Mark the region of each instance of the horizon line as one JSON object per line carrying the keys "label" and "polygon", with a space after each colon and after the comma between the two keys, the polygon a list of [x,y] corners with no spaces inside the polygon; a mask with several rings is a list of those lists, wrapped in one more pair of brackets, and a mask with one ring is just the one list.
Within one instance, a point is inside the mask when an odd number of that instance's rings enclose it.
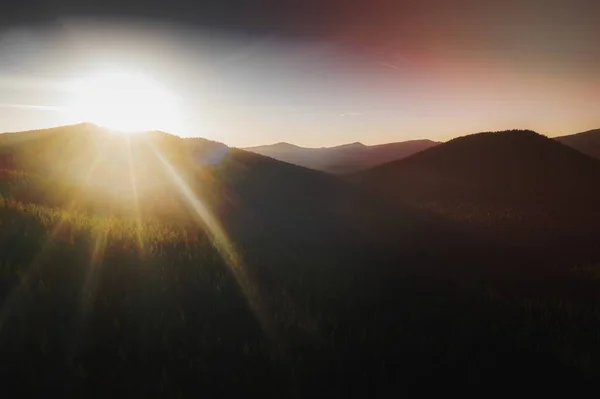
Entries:
{"label": "horizon line", "polygon": [[[153,129],[143,130],[137,133],[159,132],[171,135],[183,139],[192,139],[197,138],[220,143],[226,145],[231,148],[235,148],[245,150],[249,150],[261,147],[270,147],[283,144],[290,145],[298,148],[315,150],[322,149],[328,149],[353,145],[361,145],[367,147],[372,147],[382,145],[404,143],[418,141],[428,141],[440,144],[445,143],[457,138],[484,133],[495,133],[509,131],[531,131],[550,138],[557,138],[575,135],[600,130],[600,128],[595,128],[573,133],[551,136],[532,129],[527,129],[511,128],[513,129],[491,130],[473,132],[455,136],[446,140],[436,140],[429,138],[420,138],[396,141],[392,141],[374,144],[366,144],[360,141],[350,142],[344,142],[336,145],[315,147],[300,145],[285,141],[281,141],[268,144],[263,144],[248,146],[236,146],[200,135],[192,135],[186,136],[159,129]],[[25,130],[15,131],[2,131],[0,134],[14,134],[44,130],[74,127],[87,125],[110,131],[118,131],[118,129],[109,128],[92,122],[83,121],[75,123],[63,125],[56,125]]]}

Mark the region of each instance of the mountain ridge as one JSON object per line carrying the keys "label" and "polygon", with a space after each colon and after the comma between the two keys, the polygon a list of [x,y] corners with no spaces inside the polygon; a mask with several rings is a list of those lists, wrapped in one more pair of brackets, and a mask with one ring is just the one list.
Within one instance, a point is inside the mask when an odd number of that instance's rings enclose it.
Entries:
{"label": "mountain ridge", "polygon": [[385,146],[390,145],[394,145],[406,143],[417,142],[421,142],[442,143],[439,141],[432,140],[430,139],[423,138],[421,139],[415,139],[400,141],[390,142],[375,144],[365,144],[359,141],[340,144],[329,146],[314,147],[297,145],[289,142],[278,142],[271,144],[264,144],[253,146],[239,147],[240,149],[250,151],[254,149],[259,149],[273,147],[283,147],[298,148],[308,150],[315,150],[332,149],[350,147],[368,147],[368,148]]}
{"label": "mountain ridge", "polygon": [[[600,164],[595,160],[554,140],[530,130],[509,130],[505,131],[476,133],[455,138],[444,143],[400,160],[389,162],[356,175],[358,176],[373,173],[383,173],[398,168],[421,167],[447,174],[463,174],[473,177],[477,176],[480,184],[493,187],[498,181],[486,181],[483,173],[493,172],[499,176],[509,173],[515,178],[524,177],[523,173],[533,173],[537,176],[526,176],[531,183],[535,183],[534,177],[542,177],[548,180],[562,175],[564,181],[572,179],[567,170],[550,161],[552,157],[560,157],[563,163],[571,165],[576,162],[580,168],[583,176],[589,174],[583,170],[587,168],[594,169],[591,173],[595,174]],[[542,149],[542,154],[533,152]],[[532,170],[520,169],[525,166]]]}
{"label": "mountain ridge", "polygon": [[274,158],[286,162],[313,169],[336,174],[345,174],[368,168],[384,162],[402,158],[427,148],[434,146],[440,143],[427,139],[420,139],[374,145],[366,145],[359,142],[349,143],[331,147],[312,148],[296,146],[288,143],[279,143],[270,145],[242,148],[245,150]]}
{"label": "mountain ridge", "polygon": [[353,175],[348,178],[374,195],[385,199],[392,204],[404,204],[427,210],[460,223],[474,226],[482,231],[494,231],[500,239],[528,246],[539,237],[539,245],[555,250],[561,248],[560,243],[569,239],[573,246],[589,244],[590,238],[599,232],[600,214],[597,204],[600,199],[600,161],[533,131],[513,130],[509,131],[480,133],[460,137],[400,160],[387,163]]}
{"label": "mountain ridge", "polygon": [[555,137],[555,139],[563,144],[594,158],[600,159],[600,129],[594,129],[583,132],[559,137]]}

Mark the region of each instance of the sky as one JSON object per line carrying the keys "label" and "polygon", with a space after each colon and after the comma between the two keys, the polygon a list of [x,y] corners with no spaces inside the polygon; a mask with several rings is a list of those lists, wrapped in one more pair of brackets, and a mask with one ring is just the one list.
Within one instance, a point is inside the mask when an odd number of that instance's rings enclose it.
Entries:
{"label": "sky", "polygon": [[[83,115],[71,112],[76,98],[68,88],[75,80],[116,68],[150,77],[177,100],[178,120],[166,120],[159,128],[182,136],[204,137],[240,147],[283,142],[312,147],[329,146],[358,141],[370,144],[425,138],[444,140],[469,133],[517,128],[532,129],[552,137],[600,128],[600,28],[600,5],[598,1],[515,0],[329,1],[233,1],[141,0],[100,2],[60,0],[52,2],[27,0],[0,5],[0,131],[18,131],[79,122]],[[146,110],[148,116],[160,111]]]}

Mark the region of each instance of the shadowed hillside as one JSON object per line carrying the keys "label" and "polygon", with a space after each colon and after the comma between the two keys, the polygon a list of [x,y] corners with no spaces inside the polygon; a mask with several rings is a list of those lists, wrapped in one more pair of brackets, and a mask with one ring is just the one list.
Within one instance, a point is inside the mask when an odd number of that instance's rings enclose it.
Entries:
{"label": "shadowed hillside", "polygon": [[481,227],[508,240],[515,240],[525,245],[551,238],[555,240],[567,239],[574,243],[584,239],[589,246],[600,219],[600,212],[596,204],[600,198],[600,162],[586,156],[555,141],[530,131],[508,131],[493,133],[482,133],[458,138],[400,161],[389,163],[354,176],[363,186],[396,203],[420,207],[463,223]]}
{"label": "shadowed hillside", "polygon": [[596,129],[581,133],[554,138],[558,141],[589,156],[600,159],[600,129]]}
{"label": "shadowed hillside", "polygon": [[341,174],[355,172],[369,168],[387,162],[401,159],[423,150],[434,146],[439,143],[429,140],[414,140],[410,141],[369,146],[358,142],[334,147],[314,148],[301,147],[286,143],[246,148],[249,151],[301,166],[336,174]]}

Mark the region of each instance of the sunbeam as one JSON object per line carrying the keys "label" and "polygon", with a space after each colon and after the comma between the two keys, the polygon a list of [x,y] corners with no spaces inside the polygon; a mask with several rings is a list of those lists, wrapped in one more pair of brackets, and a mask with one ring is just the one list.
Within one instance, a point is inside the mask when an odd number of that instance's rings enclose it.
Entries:
{"label": "sunbeam", "polygon": [[138,247],[139,252],[142,257],[144,256],[145,252],[142,236],[142,231],[141,214],[140,210],[137,186],[137,180],[134,166],[133,153],[131,147],[131,138],[127,135],[128,160],[130,180],[133,194],[134,215],[136,226],[136,236]]}
{"label": "sunbeam", "polygon": [[81,305],[83,313],[86,313],[91,307],[95,298],[95,292],[98,270],[101,264],[105,252],[108,234],[109,230],[109,226],[106,221],[104,223],[95,234],[94,245],[91,252],[89,266],[82,289],[82,301]]}
{"label": "sunbeam", "polygon": [[205,205],[194,193],[167,159],[152,144],[148,143],[154,153],[166,170],[185,201],[193,208],[198,219],[204,226],[214,246],[224,259],[227,266],[231,271],[251,310],[257,319],[263,331],[276,346],[278,354],[285,349],[284,344],[277,333],[273,322],[267,312],[267,308],[259,290],[258,285],[252,278],[243,261],[241,256],[227,235],[220,222],[216,219]]}
{"label": "sunbeam", "polygon": [[85,274],[81,290],[80,301],[80,305],[75,319],[74,328],[75,333],[71,343],[72,352],[74,355],[81,343],[81,339],[84,335],[83,332],[86,326],[86,320],[93,307],[96,297],[98,278],[99,273],[103,260],[106,248],[109,229],[107,222],[101,225],[95,233],[95,235],[93,247],[91,251],[89,264]]}
{"label": "sunbeam", "polygon": [[[69,212],[73,210],[77,204],[79,199],[76,195],[67,206],[65,211],[61,213],[61,218],[52,229],[49,234],[37,255],[33,259],[29,268],[26,273],[22,278],[19,284],[12,291],[5,300],[0,313],[0,332],[2,331],[5,322],[13,308],[19,301],[24,286],[33,273],[39,270],[43,261],[51,248],[53,242],[61,231],[68,218]],[[97,165],[102,154],[98,152],[91,161],[88,170],[85,175],[85,181],[87,182]]]}

